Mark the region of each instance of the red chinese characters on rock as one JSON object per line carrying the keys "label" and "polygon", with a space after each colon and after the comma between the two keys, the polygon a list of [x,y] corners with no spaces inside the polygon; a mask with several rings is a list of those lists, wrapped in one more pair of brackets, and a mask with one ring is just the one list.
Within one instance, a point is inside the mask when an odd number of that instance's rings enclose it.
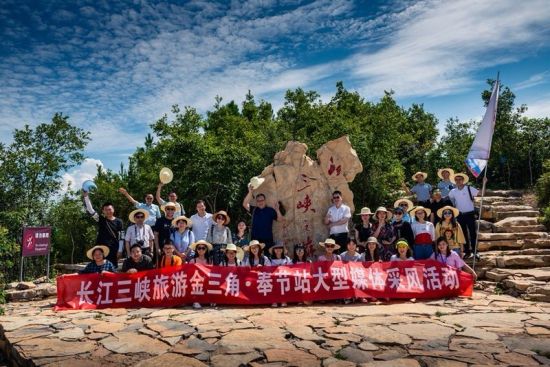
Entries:
{"label": "red chinese characters on rock", "polygon": [[296,208],[297,209],[304,209],[303,213],[309,212],[307,211],[310,210],[315,213],[316,210],[313,208],[311,208],[312,204],[312,201],[308,194],[307,193],[303,201],[298,201]]}
{"label": "red chinese characters on rock", "polygon": [[113,273],[76,275],[65,275],[57,278],[58,294],[56,310],[109,308],[114,307],[168,307],[189,304],[193,302],[227,304],[270,304],[274,302],[296,302],[339,299],[355,297],[400,298],[436,298],[458,296],[468,296],[472,295],[473,279],[469,274],[431,260],[386,263],[336,262],[325,262],[307,263],[288,266],[268,266],[252,269],[248,267],[224,267],[186,264],[179,267],[158,269],[134,274],[117,274]]}
{"label": "red chinese characters on rock", "polygon": [[334,158],[331,156],[329,161],[330,161],[329,167],[328,170],[328,175],[331,176],[332,176],[335,172],[337,177],[338,176],[341,174],[342,169],[341,165],[336,166],[334,162]]}

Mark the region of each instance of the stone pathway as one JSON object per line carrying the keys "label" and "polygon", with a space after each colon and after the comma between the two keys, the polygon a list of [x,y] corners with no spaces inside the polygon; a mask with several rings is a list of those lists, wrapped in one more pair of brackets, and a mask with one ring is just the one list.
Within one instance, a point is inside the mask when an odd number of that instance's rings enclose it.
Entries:
{"label": "stone pathway", "polygon": [[53,299],[5,305],[5,315],[0,318],[0,347],[12,364],[24,366],[225,366],[387,366],[550,365],[550,304],[533,302],[477,290],[471,300],[466,298],[413,303],[403,302],[375,305],[352,304],[347,306],[331,303],[273,309],[268,307],[223,307],[194,310],[188,307],[169,309],[109,309],[97,311],[76,311],[52,312]]}

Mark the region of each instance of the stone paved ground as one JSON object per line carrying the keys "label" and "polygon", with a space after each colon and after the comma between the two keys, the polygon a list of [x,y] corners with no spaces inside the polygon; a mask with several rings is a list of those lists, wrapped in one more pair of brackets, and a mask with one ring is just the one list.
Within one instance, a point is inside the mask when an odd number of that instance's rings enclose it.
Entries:
{"label": "stone paved ground", "polygon": [[206,308],[197,311],[187,307],[176,309],[112,309],[97,311],[74,311],[54,313],[51,309],[54,299],[23,303],[6,304],[6,314],[0,318],[0,346],[11,363],[18,365],[63,366],[223,366],[389,366],[550,365],[550,304],[532,302],[506,296],[477,291],[472,299],[457,299],[422,302],[395,302],[377,305],[352,304],[347,306],[332,303],[272,309],[267,307],[231,307]]}

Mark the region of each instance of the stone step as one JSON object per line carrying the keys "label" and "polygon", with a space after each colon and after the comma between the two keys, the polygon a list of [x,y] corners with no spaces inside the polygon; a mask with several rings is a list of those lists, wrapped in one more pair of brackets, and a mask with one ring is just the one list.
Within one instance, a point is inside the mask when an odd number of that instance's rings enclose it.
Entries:
{"label": "stone step", "polygon": [[503,279],[514,278],[516,279],[521,278],[528,278],[539,281],[550,281],[550,267],[540,267],[542,268],[524,269],[506,269],[496,268],[486,272],[486,278],[498,282],[505,280]]}
{"label": "stone step", "polygon": [[549,233],[543,232],[519,232],[511,233],[503,232],[505,233],[499,232],[501,233],[479,233],[478,239],[481,241],[490,241],[509,240],[532,239],[547,238]]}
{"label": "stone step", "polygon": [[[489,205],[520,205],[524,204],[523,198],[519,197],[509,197],[489,196],[484,196],[483,201],[484,205],[488,204]],[[478,196],[474,198],[474,199],[476,203],[480,203],[481,202],[481,198],[482,197]]]}
{"label": "stone step", "polygon": [[521,211],[499,212],[496,214],[495,219],[497,221],[511,217],[529,217],[536,218],[540,215],[538,211],[536,210],[521,210]]}
{"label": "stone step", "polygon": [[513,226],[499,227],[495,225],[493,227],[493,232],[498,233],[515,233],[538,232],[547,232],[547,228],[544,225],[540,224],[535,224],[537,225],[525,225]]}
{"label": "stone step", "polygon": [[[521,249],[527,250],[528,249],[545,249],[550,248],[550,240],[549,236],[544,238],[540,238],[517,240],[507,240],[485,241],[478,241],[478,251],[483,252],[498,250]],[[549,235],[546,232],[545,235]]]}
{"label": "stone step", "polygon": [[530,239],[520,240],[520,242],[523,242],[523,249],[546,249],[550,248],[550,238],[543,238],[541,239]]}
{"label": "stone step", "polygon": [[530,216],[509,216],[495,223],[494,224],[495,228],[504,228],[518,226],[522,226],[539,225],[538,218]]}
{"label": "stone step", "polygon": [[493,220],[506,216],[506,213],[516,213],[523,212],[538,211],[530,205],[505,205],[495,206],[489,205],[485,206],[484,204],[482,212],[482,219],[489,220]]}
{"label": "stone step", "polygon": [[496,190],[486,189],[485,191],[485,195],[488,196],[510,197],[521,197],[523,196],[523,192],[516,190]]}
{"label": "stone step", "polygon": [[[489,252],[481,254],[481,259],[476,262],[476,266],[488,268],[537,268],[550,266],[550,250],[546,249],[530,249],[528,250],[509,251],[501,252]],[[467,263],[471,264],[473,259],[468,259]]]}

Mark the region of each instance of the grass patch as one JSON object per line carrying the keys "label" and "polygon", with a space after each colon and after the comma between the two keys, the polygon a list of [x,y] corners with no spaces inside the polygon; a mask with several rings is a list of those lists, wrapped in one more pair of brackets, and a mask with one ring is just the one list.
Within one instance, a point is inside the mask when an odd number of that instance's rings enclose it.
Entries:
{"label": "grass patch", "polygon": [[337,318],[334,322],[336,326],[340,325],[341,323],[342,322],[338,319]]}
{"label": "grass patch", "polygon": [[437,317],[441,317],[446,315],[448,314],[440,311],[436,311],[435,316]]}
{"label": "grass patch", "polygon": [[509,313],[513,313],[517,312],[517,310],[512,308],[508,308],[504,310]]}
{"label": "grass patch", "polygon": [[341,360],[346,360],[346,358],[342,355],[340,351],[339,351],[335,353],[334,356],[336,359]]}
{"label": "grass patch", "polygon": [[94,319],[99,320],[101,320],[103,318],[103,314],[99,313],[98,313],[94,315]]}
{"label": "grass patch", "polygon": [[2,307],[0,307],[0,316],[4,316],[5,312],[4,308]]}

